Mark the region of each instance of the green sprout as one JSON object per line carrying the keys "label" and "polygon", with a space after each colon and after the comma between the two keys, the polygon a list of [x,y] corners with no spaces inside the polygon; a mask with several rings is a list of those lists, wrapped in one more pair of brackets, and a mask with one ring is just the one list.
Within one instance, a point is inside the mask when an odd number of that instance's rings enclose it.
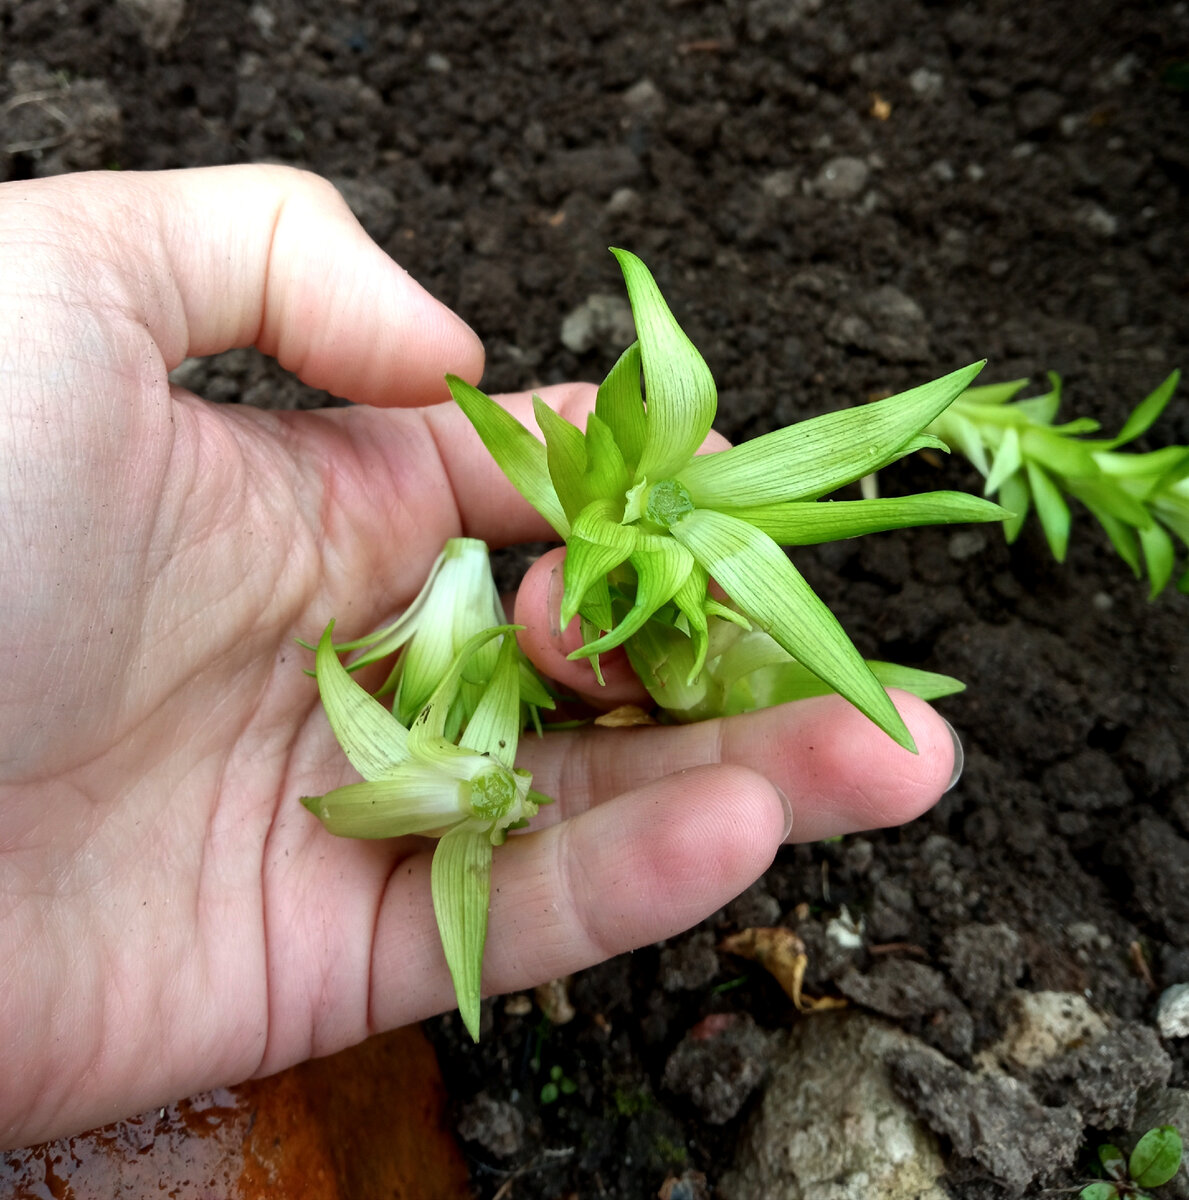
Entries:
{"label": "green sprout", "polygon": [[[1065,561],[1072,519],[1067,497],[1080,501],[1100,522],[1116,550],[1139,579],[1147,571],[1151,599],[1160,593],[1171,579],[1175,563],[1175,537],[1189,545],[1189,446],[1171,446],[1145,454],[1119,450],[1149,429],[1169,402],[1180,378],[1176,370],[1134,409],[1116,438],[1091,438],[1099,423],[1085,417],[1054,425],[1061,398],[1061,380],[1051,373],[1049,392],[1022,400],[1015,399],[1026,380],[970,388],[930,424],[929,431],[961,451],[985,477],[985,495],[998,497],[1013,514],[1004,524],[1009,544],[1018,537],[1029,510],[1034,507],[1055,559]],[[1177,580],[1177,590],[1189,593],[1189,568]]]}
{"label": "green sprout", "polygon": [[[697,454],[715,418],[717,395],[710,369],[676,322],[646,266],[633,254],[613,249],[624,276],[639,338],[621,357],[598,390],[595,410],[581,431],[534,398],[543,443],[482,392],[457,377],[448,377],[451,392],[506,475],[567,542],[561,621],[579,616],[585,644],[570,657],[591,659],[598,675],[598,655],[622,644],[655,700],[680,718],[694,719],[826,691],[839,692],[903,747],[916,748],[883,685],[893,683],[933,696],[962,687],[956,680],[866,663],[836,619],[781,549],[915,525],[1004,519],[1001,507],[961,493],[942,492],[891,499],[822,502],[823,497],[918,449],[947,447],[925,429],[965,390],[981,368],[980,362],[878,403],[819,416],[716,454]],[[724,603],[710,588],[712,578],[730,600]]]}
{"label": "green sprout", "polygon": [[1173,1179],[1180,1167],[1183,1150],[1182,1138],[1174,1126],[1164,1125],[1149,1130],[1140,1140],[1128,1158],[1113,1144],[1104,1144],[1098,1148],[1099,1167],[1106,1178],[1088,1185],[1079,1192],[1079,1200],[1120,1200],[1124,1197],[1149,1198],[1146,1189],[1160,1187]]}
{"label": "green sprout", "polygon": [[[316,648],[315,675],[327,718],[348,760],[363,779],[301,801],[336,836],[386,838],[417,834],[438,839],[431,866],[431,893],[442,945],[466,1029],[478,1041],[481,970],[487,931],[492,849],[504,841],[510,829],[522,828],[548,798],[532,790],[530,773],[513,766],[526,704],[553,704],[523,660],[513,633],[518,627],[498,623],[491,601],[495,594],[485,545],[469,538],[449,542],[421,593],[397,624],[346,646],[370,647],[353,668],[396,651],[401,656],[382,689],[397,692],[396,714],[352,678],[332,640],[334,621],[327,626]],[[404,723],[399,717],[403,695],[413,716]]]}
{"label": "green sprout", "polygon": [[561,1096],[573,1095],[577,1090],[577,1084],[564,1073],[563,1068],[559,1065],[553,1065],[549,1073],[549,1079],[541,1088],[539,1098],[542,1105],[548,1105],[557,1102]]}

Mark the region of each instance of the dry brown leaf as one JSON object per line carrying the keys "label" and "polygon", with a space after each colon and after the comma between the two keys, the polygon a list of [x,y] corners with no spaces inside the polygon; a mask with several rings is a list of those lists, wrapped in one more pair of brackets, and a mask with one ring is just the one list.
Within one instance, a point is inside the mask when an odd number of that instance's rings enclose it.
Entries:
{"label": "dry brown leaf", "polygon": [[808,958],[804,942],[793,930],[783,927],[753,927],[724,939],[719,950],[756,962],[771,974],[790,998],[798,1012],[812,1012],[844,1007],[847,1001],[834,998],[817,998],[805,996],[802,991],[803,978],[808,964]]}

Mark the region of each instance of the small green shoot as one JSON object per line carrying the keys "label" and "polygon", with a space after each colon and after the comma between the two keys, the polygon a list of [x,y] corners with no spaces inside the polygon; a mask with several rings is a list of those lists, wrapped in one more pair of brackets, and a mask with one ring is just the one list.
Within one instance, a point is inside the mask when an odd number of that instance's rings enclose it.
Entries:
{"label": "small green shoot", "polygon": [[715,986],[710,991],[710,995],[714,996],[718,996],[734,990],[747,984],[750,977],[742,975],[733,978]]}
{"label": "small green shoot", "polygon": [[539,1098],[542,1105],[549,1105],[557,1102],[561,1096],[573,1095],[577,1090],[577,1084],[565,1075],[563,1069],[560,1065],[555,1065],[550,1068],[549,1079],[541,1088]]}
{"label": "small green shoot", "polygon": [[1139,1141],[1128,1159],[1116,1145],[1104,1144],[1098,1148],[1099,1165],[1105,1177],[1086,1186],[1079,1192],[1079,1200],[1121,1200],[1125,1197],[1150,1198],[1146,1189],[1159,1187],[1169,1182],[1176,1174],[1182,1161],[1183,1145],[1179,1132],[1170,1124],[1150,1129]]}

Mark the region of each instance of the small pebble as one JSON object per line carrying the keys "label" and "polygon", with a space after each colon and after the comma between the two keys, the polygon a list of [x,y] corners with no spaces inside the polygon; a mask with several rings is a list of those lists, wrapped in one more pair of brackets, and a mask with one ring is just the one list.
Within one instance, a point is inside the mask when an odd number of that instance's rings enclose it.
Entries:
{"label": "small pebble", "polygon": [[1105,237],[1113,237],[1118,230],[1118,218],[1096,203],[1089,202],[1079,208],[1075,214],[1079,222],[1092,232]]}
{"label": "small pebble", "polygon": [[866,186],[870,175],[870,167],[861,159],[849,156],[840,156],[830,160],[823,165],[815,180],[814,186],[817,193],[828,199],[841,201],[854,199],[860,195]]}
{"label": "small pebble", "polygon": [[986,537],[982,532],[975,530],[962,530],[951,535],[948,542],[948,552],[951,559],[961,562],[977,556],[985,550],[987,543]]}
{"label": "small pebble", "polygon": [[655,115],[664,108],[664,97],[652,80],[645,78],[630,86],[622,95],[623,103],[629,111],[642,115]]}
{"label": "small pebble", "polygon": [[1168,988],[1161,995],[1156,1014],[1156,1020],[1162,1037],[1168,1040],[1189,1037],[1189,983],[1181,983]]}
{"label": "small pebble", "polygon": [[909,77],[909,86],[916,95],[925,99],[931,99],[937,97],[942,91],[944,80],[941,74],[928,68],[922,67],[913,71]]}

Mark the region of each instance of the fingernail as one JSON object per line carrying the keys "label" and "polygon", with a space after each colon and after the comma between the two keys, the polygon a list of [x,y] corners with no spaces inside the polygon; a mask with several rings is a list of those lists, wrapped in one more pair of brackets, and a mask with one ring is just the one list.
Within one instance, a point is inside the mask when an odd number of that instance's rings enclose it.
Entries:
{"label": "fingernail", "polygon": [[772,785],[781,802],[785,816],[784,827],[781,839],[782,843],[786,841],[791,833],[793,825],[794,817],[792,804],[785,792],[776,785]]}
{"label": "fingernail", "polygon": [[950,779],[945,789],[947,793],[955,787],[961,777],[964,765],[964,749],[958,734],[949,722],[944,721],[952,739],[954,754],[953,768]]}
{"label": "fingernail", "polygon": [[561,638],[561,610],[564,594],[564,580],[561,566],[556,566],[551,570],[547,594],[547,605],[550,637],[556,641]]}

